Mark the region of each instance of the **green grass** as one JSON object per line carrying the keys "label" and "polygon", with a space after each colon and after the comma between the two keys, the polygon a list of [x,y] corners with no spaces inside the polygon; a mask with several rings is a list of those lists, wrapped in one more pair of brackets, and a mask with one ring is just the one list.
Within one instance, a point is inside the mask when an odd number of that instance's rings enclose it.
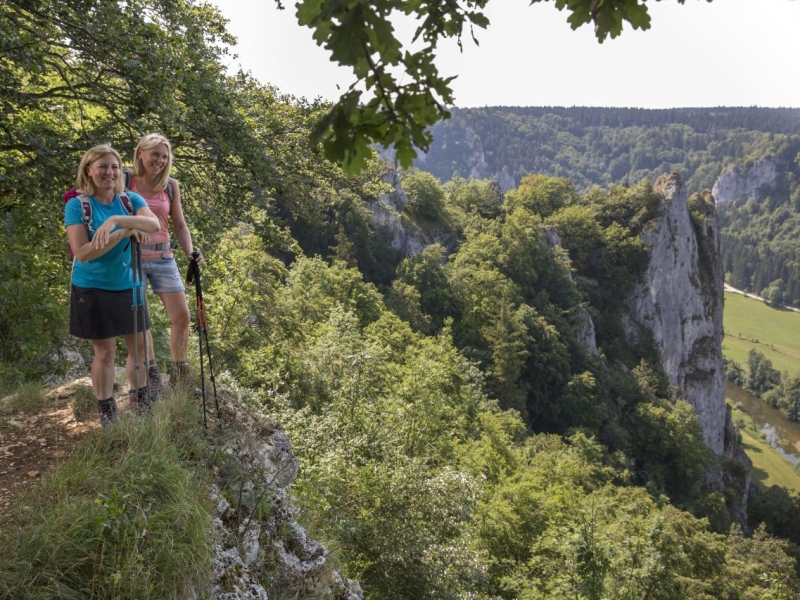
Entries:
{"label": "green grass", "polygon": [[53,402],[47,399],[45,390],[43,386],[40,382],[26,382],[18,385],[11,395],[4,400],[0,405],[0,416],[8,416],[18,413],[35,414],[41,411]]}
{"label": "green grass", "polygon": [[78,385],[73,388],[71,403],[74,415],[77,420],[81,420],[96,415],[97,411],[96,407],[97,405],[96,397],[92,386],[86,385]]}
{"label": "green grass", "polygon": [[773,308],[760,301],[735,293],[725,292],[723,355],[727,358],[732,359],[746,367],[748,352],[754,347],[772,361],[773,367],[781,371],[794,375],[800,372],[800,313],[784,309]]}
{"label": "green grass", "polygon": [[785,458],[767,442],[763,433],[756,429],[748,415],[734,406],[732,410],[732,417],[742,438],[742,443],[746,453],[753,463],[752,482],[763,488],[775,485],[800,493],[800,472]]}
{"label": "green grass", "polygon": [[[773,367],[794,376],[800,372],[800,313],[771,307],[760,301],[735,293],[725,292],[723,355],[739,363],[747,370],[747,354],[753,347],[772,361]],[[800,493],[800,472],[766,441],[763,434],[755,428],[747,414],[734,407],[733,418],[741,434],[745,451],[753,463],[753,482],[762,487],[777,485]]]}
{"label": "green grass", "polygon": [[211,560],[212,513],[208,492],[210,472],[203,462],[208,443],[199,426],[201,419],[193,398],[169,395],[156,405],[152,415],[126,417],[114,425],[87,437],[74,451],[71,459],[43,477],[40,487],[20,499],[15,507],[15,538],[9,530],[0,535],[0,598],[186,598],[190,589],[201,589],[208,578]]}

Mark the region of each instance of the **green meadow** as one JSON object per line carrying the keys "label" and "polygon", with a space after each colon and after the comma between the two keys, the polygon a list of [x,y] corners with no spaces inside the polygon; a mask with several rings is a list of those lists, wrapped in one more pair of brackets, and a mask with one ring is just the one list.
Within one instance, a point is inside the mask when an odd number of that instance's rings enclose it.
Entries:
{"label": "green meadow", "polygon": [[752,482],[760,487],[765,488],[775,485],[800,493],[800,472],[785,458],[769,444],[763,433],[756,429],[747,413],[734,406],[732,410],[732,417],[741,436],[743,446],[747,455],[751,460],[753,464]]}
{"label": "green meadow", "polygon": [[800,313],[785,309],[773,308],[758,300],[734,293],[725,292],[723,355],[727,358],[732,359],[744,366],[747,364],[747,355],[751,348],[755,348],[771,360],[774,368],[793,375],[800,371]]}
{"label": "green meadow", "polygon": [[[723,355],[727,358],[737,361],[746,369],[747,355],[751,348],[755,348],[772,361],[773,367],[791,374],[800,371],[800,313],[784,309],[773,308],[758,300],[734,293],[725,292]],[[753,482],[762,487],[777,485],[800,493],[800,472],[785,458],[768,443],[763,433],[757,430],[747,413],[734,406],[732,417],[740,433],[745,451],[753,464]]]}

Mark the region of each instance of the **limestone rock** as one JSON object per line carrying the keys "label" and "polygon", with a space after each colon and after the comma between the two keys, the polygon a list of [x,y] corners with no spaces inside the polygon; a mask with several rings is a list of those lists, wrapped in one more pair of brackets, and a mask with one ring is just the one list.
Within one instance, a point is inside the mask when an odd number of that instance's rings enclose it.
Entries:
{"label": "limestone rock", "polygon": [[297,474],[299,462],[291,449],[291,442],[280,425],[254,408],[249,407],[230,392],[220,393],[220,412],[229,429],[219,449],[227,458],[228,466],[219,472],[219,480],[212,491],[211,498],[217,513],[215,520],[216,539],[211,598],[215,600],[266,600],[269,596],[303,598],[321,597],[352,600],[364,599],[359,584],[349,580],[327,565],[328,550],[324,545],[308,537],[306,532],[296,521],[300,511],[294,504],[289,490]]}
{"label": "limestone rock", "polygon": [[706,196],[696,201],[696,209],[704,219],[696,231],[690,216],[687,193],[679,175],[673,174],[659,177],[655,188],[664,196],[661,217],[642,237],[651,247],[650,263],[642,283],[638,284],[626,300],[629,318],[625,324],[629,343],[636,344],[639,328],[650,331],[661,357],[662,367],[681,397],[695,408],[702,426],[704,442],[717,455],[724,453],[726,413],[721,349],[723,298],[723,278],[721,258],[719,252],[719,228],[711,199]]}
{"label": "limestone rock", "polygon": [[496,181],[499,188],[501,194],[505,195],[508,191],[517,187],[514,177],[507,171],[501,171],[496,174],[491,180]]}
{"label": "limestone rock", "polygon": [[772,157],[765,157],[757,161],[743,165],[737,165],[722,175],[713,185],[711,193],[717,204],[724,204],[735,199],[762,198],[764,191],[774,186],[778,177],[778,161]]}
{"label": "limestone rock", "polygon": [[393,191],[380,196],[374,201],[367,202],[366,207],[371,213],[370,224],[386,240],[392,248],[398,251],[403,258],[407,258],[419,254],[430,244],[439,243],[449,250],[453,248],[458,238],[453,232],[442,232],[441,235],[425,233],[401,215],[409,200],[402,187],[397,170],[388,167],[382,176],[382,181],[393,186]]}
{"label": "limestone rock", "polygon": [[65,340],[62,344],[47,360],[47,364],[45,370],[48,374],[44,379],[44,383],[48,385],[54,385],[66,381],[71,381],[86,373],[88,368],[86,359],[79,350],[77,340],[73,338]]}

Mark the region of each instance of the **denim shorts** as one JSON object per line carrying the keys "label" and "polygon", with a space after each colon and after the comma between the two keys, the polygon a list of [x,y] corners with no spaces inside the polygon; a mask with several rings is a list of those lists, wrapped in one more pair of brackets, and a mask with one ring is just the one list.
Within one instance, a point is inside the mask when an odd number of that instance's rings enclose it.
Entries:
{"label": "denim shorts", "polygon": [[155,293],[185,292],[185,288],[183,279],[179,273],[175,259],[171,258],[161,258],[153,260],[143,260],[142,264],[146,279],[152,287]]}

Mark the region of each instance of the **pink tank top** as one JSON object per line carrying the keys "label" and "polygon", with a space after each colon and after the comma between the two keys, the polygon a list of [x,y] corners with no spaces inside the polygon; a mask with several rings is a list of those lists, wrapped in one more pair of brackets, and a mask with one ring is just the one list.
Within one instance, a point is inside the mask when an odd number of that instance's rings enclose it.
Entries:
{"label": "pink tank top", "polygon": [[[161,190],[154,196],[146,196],[139,191],[136,184],[136,178],[131,175],[130,182],[130,187],[131,191],[137,193],[143,197],[150,209],[159,220],[160,228],[158,232],[150,234],[148,242],[142,246],[147,246],[164,243],[169,244],[170,240],[169,225],[169,218],[171,206],[169,196],[166,190]],[[142,260],[155,260],[163,257],[162,250],[145,250],[143,247],[142,254]],[[168,248],[166,256],[173,257],[172,251]]]}

